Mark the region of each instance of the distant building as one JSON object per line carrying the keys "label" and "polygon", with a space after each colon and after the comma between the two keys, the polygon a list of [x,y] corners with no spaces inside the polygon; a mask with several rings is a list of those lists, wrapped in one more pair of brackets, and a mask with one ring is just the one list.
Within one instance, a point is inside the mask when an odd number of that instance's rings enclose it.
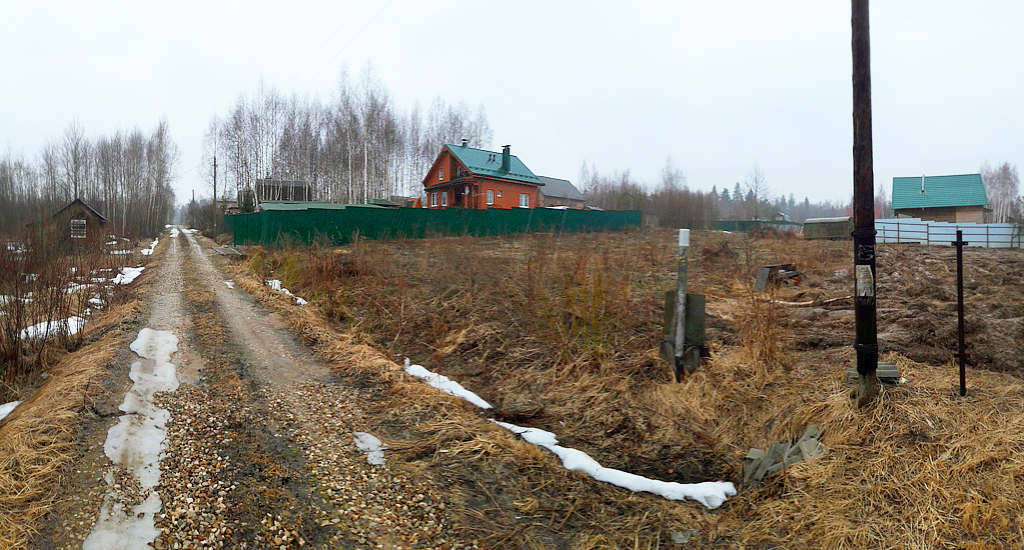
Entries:
{"label": "distant building", "polygon": [[988,206],[987,196],[980,174],[908,177],[893,177],[892,207],[895,217],[912,217],[924,220],[957,223],[989,223],[992,211]]}
{"label": "distant building", "polygon": [[572,209],[583,209],[585,206],[585,200],[583,195],[571,182],[567,180],[543,176],[537,176],[545,185],[540,190],[540,197],[539,204],[543,207],[566,206]]}
{"label": "distant building", "polygon": [[256,179],[256,197],[258,202],[269,201],[298,201],[305,202],[313,200],[310,186],[308,182],[297,180],[275,180],[271,178]]}
{"label": "distant building", "polygon": [[106,227],[107,219],[81,200],[77,198],[60,210],[55,213],[41,225],[35,221],[27,225],[36,233],[35,237],[47,242],[51,239],[79,248],[88,248],[101,245],[105,242],[107,235]]}
{"label": "distant building", "polygon": [[539,188],[545,184],[527,168],[523,162],[510,153],[510,146],[505,145],[501,153],[468,147],[464,139],[461,145],[444,145],[441,151],[422,182],[427,197],[423,207],[440,209],[450,208],[486,209],[491,208],[536,208],[539,203]]}

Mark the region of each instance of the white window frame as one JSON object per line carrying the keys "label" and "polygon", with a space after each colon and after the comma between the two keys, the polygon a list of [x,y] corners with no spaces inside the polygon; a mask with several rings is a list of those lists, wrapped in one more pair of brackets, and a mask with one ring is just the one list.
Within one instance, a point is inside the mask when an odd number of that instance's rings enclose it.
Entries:
{"label": "white window frame", "polygon": [[448,205],[448,194],[446,191],[441,193],[441,206],[443,207],[447,207]]}
{"label": "white window frame", "polygon": [[430,204],[432,208],[436,208],[437,206],[437,192],[433,192],[432,194],[431,192],[431,200]]}
{"label": "white window frame", "polygon": [[494,190],[487,190],[486,193],[486,204],[489,206],[494,204]]}
{"label": "white window frame", "polygon": [[79,219],[73,218],[70,220],[71,236],[72,239],[85,239],[87,236],[87,221],[84,219]]}
{"label": "white window frame", "polygon": [[521,193],[519,197],[519,206],[522,208],[529,208],[529,194]]}
{"label": "white window frame", "polygon": [[499,189],[497,192],[497,197],[500,198],[502,197],[502,193]]}
{"label": "white window frame", "polygon": [[439,181],[443,181],[443,168],[439,168],[438,173],[438,179]]}

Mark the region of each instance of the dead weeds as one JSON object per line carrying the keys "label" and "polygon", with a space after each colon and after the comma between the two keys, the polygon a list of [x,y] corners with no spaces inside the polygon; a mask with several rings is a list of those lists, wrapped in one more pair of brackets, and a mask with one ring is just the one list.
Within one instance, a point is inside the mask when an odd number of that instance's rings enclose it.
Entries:
{"label": "dead weeds", "polygon": [[[970,251],[975,340],[1016,337],[988,358],[975,348],[969,398],[957,399],[944,335],[950,323],[947,291],[928,287],[949,284],[947,252],[908,247],[879,247],[879,327],[886,359],[898,361],[909,383],[885,390],[876,404],[864,412],[850,407],[845,369],[853,364],[849,265],[850,245],[780,236],[756,240],[713,232],[694,235],[689,289],[707,296],[711,358],[703,368],[677,385],[657,356],[663,293],[675,285],[674,231],[640,233],[358,243],[346,249],[258,253],[235,273],[243,288],[288,316],[294,328],[343,375],[378,385],[380,422],[390,447],[413,468],[447,485],[464,530],[490,547],[656,548],[667,543],[671,532],[699,532],[690,544],[735,547],[850,548],[856,546],[916,548],[952,547],[997,548],[1024,545],[1018,526],[1024,518],[1024,495],[1017,490],[1024,467],[1016,453],[1024,446],[1019,375],[1022,259],[1019,251]],[[671,481],[739,480],[738,463],[748,449],[797,436],[808,423],[820,426],[828,457],[794,466],[731,499],[718,512],[617,489],[564,470],[551,455],[490,424],[481,412],[406,377],[392,358],[404,355],[455,379],[495,405],[495,416],[554,431],[562,444],[584,450],[604,465]],[[805,273],[804,284],[765,296],[752,295],[753,266],[793,262]],[[298,308],[262,284],[276,276],[314,307]],[[778,337],[775,355],[750,348]],[[755,324],[760,307],[769,308],[776,322]],[[909,281],[927,291],[905,293]],[[943,359],[926,364],[930,352]]]}

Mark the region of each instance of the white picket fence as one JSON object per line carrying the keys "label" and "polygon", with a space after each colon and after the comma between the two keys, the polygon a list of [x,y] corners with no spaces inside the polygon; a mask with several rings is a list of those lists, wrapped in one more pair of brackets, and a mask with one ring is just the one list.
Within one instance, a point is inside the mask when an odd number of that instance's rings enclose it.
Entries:
{"label": "white picket fence", "polygon": [[876,243],[913,243],[939,245],[949,245],[956,240],[956,233],[958,229],[963,231],[963,239],[971,246],[990,248],[1022,248],[1022,230],[1018,225],[1006,223],[994,224],[954,223],[927,221],[915,218],[875,219]]}

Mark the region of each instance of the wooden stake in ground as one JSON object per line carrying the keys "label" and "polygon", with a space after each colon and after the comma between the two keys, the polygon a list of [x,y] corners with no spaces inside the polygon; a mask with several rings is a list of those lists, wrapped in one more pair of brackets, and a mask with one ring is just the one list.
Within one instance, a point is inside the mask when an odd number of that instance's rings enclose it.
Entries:
{"label": "wooden stake in ground", "polygon": [[689,242],[689,229],[679,229],[679,245],[677,271],[677,284],[675,328],[675,340],[674,354],[677,379],[681,379],[685,376],[686,370],[684,363],[685,344],[686,312],[687,261]]}
{"label": "wooden stake in ground", "polygon": [[965,345],[964,311],[963,290],[963,258],[962,260],[963,247],[968,244],[962,237],[962,230],[957,229],[957,239],[952,244],[956,246],[957,252],[957,292],[958,302],[957,306],[958,314],[958,350],[960,385],[960,397],[966,396],[965,371],[965,360],[966,356]]}
{"label": "wooden stake in ground", "polygon": [[875,272],[874,186],[873,175],[869,19],[868,0],[852,0],[853,111],[854,141],[853,149],[854,179],[854,228],[853,235],[854,251],[855,301],[854,305],[856,330],[855,348],[857,359],[858,384],[857,395],[858,406],[862,406],[873,400],[878,391],[878,380],[876,375],[878,356],[876,315]]}

